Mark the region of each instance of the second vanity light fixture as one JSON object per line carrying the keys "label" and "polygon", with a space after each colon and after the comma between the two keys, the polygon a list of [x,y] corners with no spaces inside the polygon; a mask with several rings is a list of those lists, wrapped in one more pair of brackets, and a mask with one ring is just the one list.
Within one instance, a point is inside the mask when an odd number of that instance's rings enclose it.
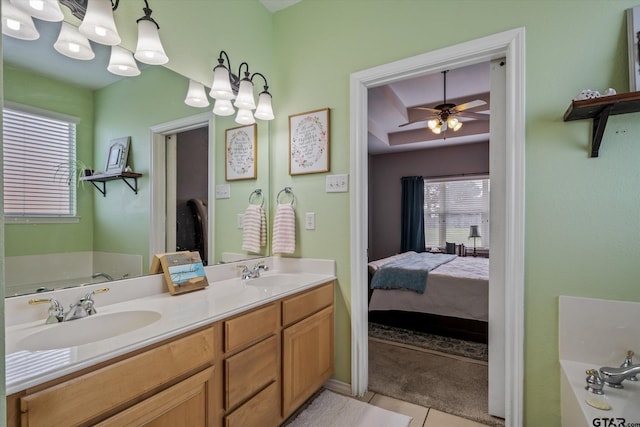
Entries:
{"label": "second vanity light fixture", "polygon": [[[231,72],[231,64],[227,54],[224,50],[219,53],[218,64],[213,70],[215,74],[209,95],[215,99],[213,113],[220,116],[229,116],[236,113],[234,106],[237,110],[235,121],[240,124],[247,125],[255,123],[255,119],[266,120],[273,120],[272,97],[268,90],[269,86],[265,76],[258,72],[250,74],[248,63],[244,62],[240,64],[237,76]],[[204,86],[196,82],[190,81],[189,92],[185,101],[188,105],[199,107],[205,105],[206,95],[204,91]],[[253,79],[257,76],[261,77],[264,82],[263,91],[259,94],[258,103],[256,107],[253,90],[254,88]],[[230,102],[235,99],[235,103]]]}
{"label": "second vanity light fixture", "polygon": [[60,33],[53,47],[59,52],[69,57],[80,60],[89,60],[96,57],[88,40],[112,47],[108,70],[116,75],[133,76],[141,74],[134,59],[144,63],[154,65],[162,65],[169,61],[159,37],[159,25],[151,16],[152,12],[147,0],[143,9],[144,15],[136,21],[138,26],[138,37],[136,50],[134,54],[120,46],[121,40],[114,20],[113,11],[117,9],[120,0],[3,0],[3,23],[3,33],[13,37],[34,40],[40,37],[31,18],[57,22],[62,21],[64,17],[60,8],[60,4],[67,6],[82,22],[78,28],[66,22],[62,23]]}

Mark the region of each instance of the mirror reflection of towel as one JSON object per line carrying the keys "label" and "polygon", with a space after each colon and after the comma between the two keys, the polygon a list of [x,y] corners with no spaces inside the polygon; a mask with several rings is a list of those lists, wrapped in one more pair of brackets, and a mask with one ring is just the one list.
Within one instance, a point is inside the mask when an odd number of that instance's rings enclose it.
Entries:
{"label": "mirror reflection of towel", "polygon": [[243,224],[243,236],[242,249],[246,251],[258,253],[262,247],[266,245],[266,220],[264,211],[260,205],[249,205],[244,213]]}
{"label": "mirror reflection of towel", "polygon": [[272,252],[275,254],[293,254],[295,251],[295,213],[292,204],[278,204],[277,207],[274,219],[274,223],[272,243]]}

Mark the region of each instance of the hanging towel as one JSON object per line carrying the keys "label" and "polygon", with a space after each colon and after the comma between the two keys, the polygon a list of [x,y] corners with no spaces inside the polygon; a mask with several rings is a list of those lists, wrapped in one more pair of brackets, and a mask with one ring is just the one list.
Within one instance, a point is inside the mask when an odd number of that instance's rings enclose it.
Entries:
{"label": "hanging towel", "polygon": [[295,213],[292,204],[278,204],[277,207],[274,219],[272,250],[274,254],[293,254],[295,251]]}
{"label": "hanging towel", "polygon": [[249,205],[244,213],[243,224],[243,236],[242,249],[247,251],[256,253],[260,252],[261,248],[266,245],[266,220],[264,211],[260,205]]}

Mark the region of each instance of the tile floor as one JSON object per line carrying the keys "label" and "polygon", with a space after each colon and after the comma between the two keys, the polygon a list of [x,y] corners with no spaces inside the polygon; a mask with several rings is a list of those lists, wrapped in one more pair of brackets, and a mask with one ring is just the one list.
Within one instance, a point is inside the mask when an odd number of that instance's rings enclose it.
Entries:
{"label": "tile floor", "polygon": [[484,427],[485,425],[470,420],[445,413],[437,410],[424,407],[372,392],[368,392],[360,400],[375,406],[412,417],[413,419],[409,427]]}

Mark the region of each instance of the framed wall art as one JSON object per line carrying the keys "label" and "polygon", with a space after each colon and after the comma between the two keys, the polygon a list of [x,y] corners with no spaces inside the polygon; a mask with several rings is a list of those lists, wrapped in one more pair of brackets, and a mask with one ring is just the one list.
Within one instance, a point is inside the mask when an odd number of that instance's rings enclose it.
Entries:
{"label": "framed wall art", "polygon": [[632,8],[627,9],[627,22],[628,44],[629,77],[630,86],[629,90],[632,92],[636,91],[640,91],[640,5]]}
{"label": "framed wall art", "polygon": [[257,177],[257,165],[256,161],[257,151],[257,129],[256,124],[253,124],[225,130],[225,177],[227,181],[254,179]]}
{"label": "framed wall art", "polygon": [[329,160],[330,136],[330,131],[329,108],[316,110],[289,116],[289,174],[294,175],[327,172],[330,170]]}
{"label": "framed wall art", "polygon": [[111,140],[105,168],[105,174],[120,174],[124,171],[126,167],[130,142],[130,137],[124,137]]}

